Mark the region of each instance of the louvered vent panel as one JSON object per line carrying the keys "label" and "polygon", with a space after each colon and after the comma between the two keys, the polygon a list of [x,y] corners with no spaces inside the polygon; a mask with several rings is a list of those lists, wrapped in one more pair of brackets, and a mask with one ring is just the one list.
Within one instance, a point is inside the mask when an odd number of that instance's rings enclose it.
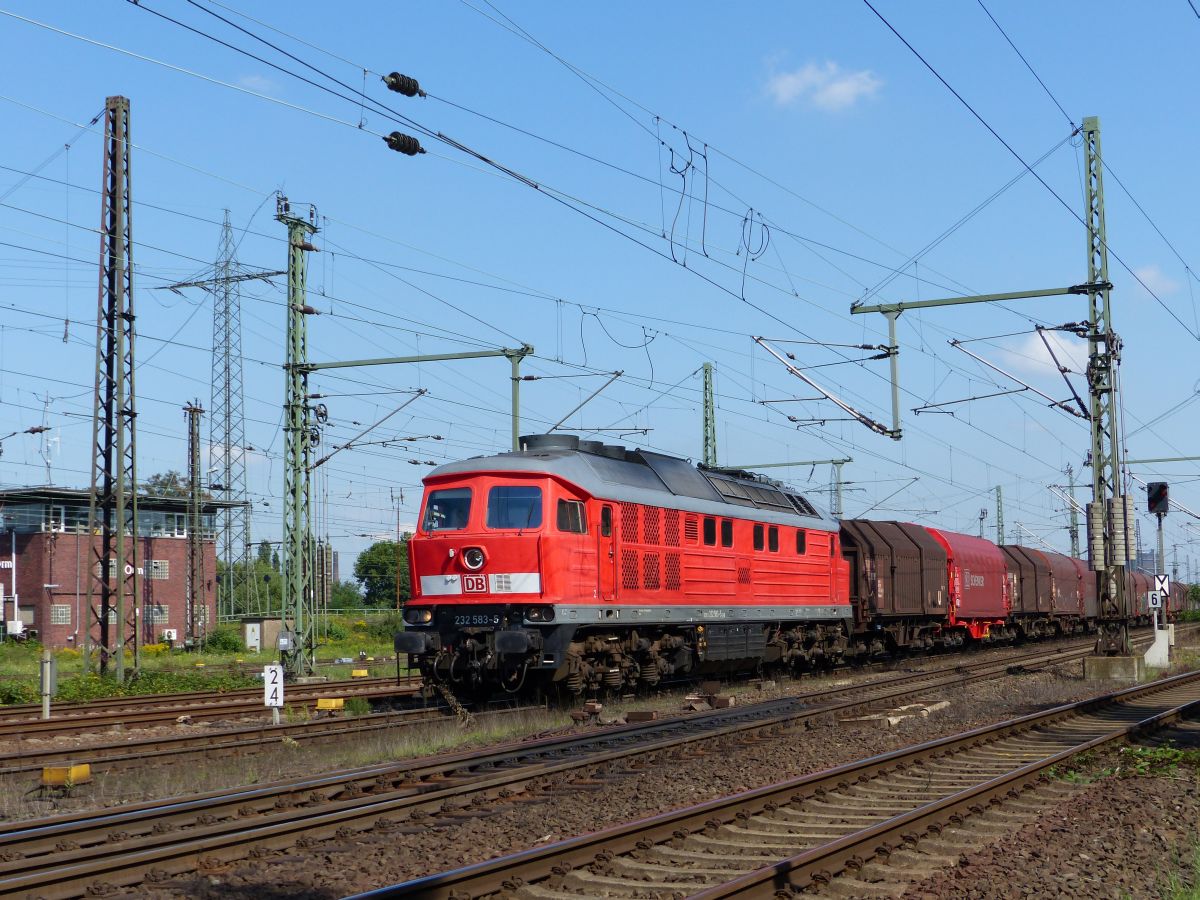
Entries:
{"label": "louvered vent panel", "polygon": [[677,552],[671,552],[666,554],[665,569],[665,586],[668,591],[679,591],[681,588],[681,554]]}
{"label": "louvered vent panel", "polygon": [[643,543],[648,544],[659,544],[661,540],[660,530],[661,510],[655,507],[642,507]]}
{"label": "louvered vent panel", "polygon": [[698,543],[699,535],[698,518],[694,516],[686,516],[684,526],[684,540],[690,544]]}
{"label": "louvered vent panel", "polygon": [[622,540],[629,543],[639,543],[638,508],[637,504],[621,503],[621,510]]}
{"label": "louvered vent panel", "polygon": [[669,509],[665,511],[664,520],[664,536],[663,543],[667,546],[672,547],[676,547],[680,546],[679,524],[680,516],[680,511],[673,509]]}
{"label": "louvered vent panel", "polygon": [[623,549],[621,553],[621,581],[623,589],[632,591],[639,588],[638,556],[637,551],[629,549]]}
{"label": "louvered vent panel", "polygon": [[642,557],[642,578],[643,588],[647,590],[658,590],[661,586],[660,561],[660,554],[656,553],[645,553]]}

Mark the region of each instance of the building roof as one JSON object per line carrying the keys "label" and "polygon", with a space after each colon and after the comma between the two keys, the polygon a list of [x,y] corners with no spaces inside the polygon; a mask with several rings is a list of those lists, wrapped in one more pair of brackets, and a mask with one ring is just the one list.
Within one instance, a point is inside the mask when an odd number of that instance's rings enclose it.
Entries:
{"label": "building roof", "polygon": [[[83,503],[89,502],[90,491],[82,489],[53,486],[29,486],[16,488],[0,488],[0,504],[19,503],[64,503],[77,501]],[[154,496],[143,494],[138,494],[138,508],[185,512],[190,498],[183,497]],[[208,512],[248,505],[242,502],[204,498],[201,511]]]}

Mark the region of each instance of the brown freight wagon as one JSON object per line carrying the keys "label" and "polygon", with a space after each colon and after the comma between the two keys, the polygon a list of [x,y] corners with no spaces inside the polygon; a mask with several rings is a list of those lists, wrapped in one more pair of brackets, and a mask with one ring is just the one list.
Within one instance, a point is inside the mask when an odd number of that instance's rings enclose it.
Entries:
{"label": "brown freight wagon", "polygon": [[850,565],[850,597],[859,630],[883,632],[895,646],[929,647],[934,645],[938,631],[947,613],[948,591],[947,552],[927,530],[917,525],[892,521],[842,520],[842,552]]}

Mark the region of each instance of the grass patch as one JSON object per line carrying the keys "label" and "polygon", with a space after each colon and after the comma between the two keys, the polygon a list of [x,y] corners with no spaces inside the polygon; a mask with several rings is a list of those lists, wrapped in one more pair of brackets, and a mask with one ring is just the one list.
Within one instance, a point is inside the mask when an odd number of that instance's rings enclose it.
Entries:
{"label": "grass patch", "polygon": [[1172,872],[1168,877],[1166,889],[1163,894],[1165,900],[1200,900],[1200,841],[1195,841],[1191,847],[1191,860],[1183,859],[1177,860],[1177,867],[1184,873]]}
{"label": "grass patch", "polygon": [[1169,745],[1155,747],[1131,746],[1121,748],[1119,752],[1119,761],[1113,773],[1118,777],[1179,777],[1181,769],[1200,775],[1200,750],[1179,748]]}

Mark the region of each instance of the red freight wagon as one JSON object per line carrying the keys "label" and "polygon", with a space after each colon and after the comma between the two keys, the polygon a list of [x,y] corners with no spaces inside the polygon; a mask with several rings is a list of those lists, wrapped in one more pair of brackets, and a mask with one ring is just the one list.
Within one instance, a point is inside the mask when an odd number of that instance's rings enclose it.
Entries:
{"label": "red freight wagon", "polygon": [[1083,611],[1080,578],[1080,574],[1072,558],[1055,552],[1032,551],[1039,552],[1046,559],[1051,571],[1052,581],[1053,614],[1059,617],[1082,617]]}
{"label": "red freight wagon", "polygon": [[1079,575],[1084,614],[1087,620],[1094,621],[1098,615],[1098,606],[1096,590],[1096,574],[1090,567],[1087,561],[1072,558]]}
{"label": "red freight wagon", "polygon": [[992,628],[1003,629],[1010,604],[1007,588],[1008,568],[1004,554],[991,542],[977,537],[930,528],[929,533],[946,549],[950,603],[950,625],[963,624],[975,639],[987,637]]}
{"label": "red freight wagon", "polygon": [[1016,588],[1010,599],[1013,612],[1019,616],[1048,615],[1052,610],[1051,574],[1048,562],[1041,553],[1019,545],[1003,545],[1001,549],[1009,563],[1009,571]]}

